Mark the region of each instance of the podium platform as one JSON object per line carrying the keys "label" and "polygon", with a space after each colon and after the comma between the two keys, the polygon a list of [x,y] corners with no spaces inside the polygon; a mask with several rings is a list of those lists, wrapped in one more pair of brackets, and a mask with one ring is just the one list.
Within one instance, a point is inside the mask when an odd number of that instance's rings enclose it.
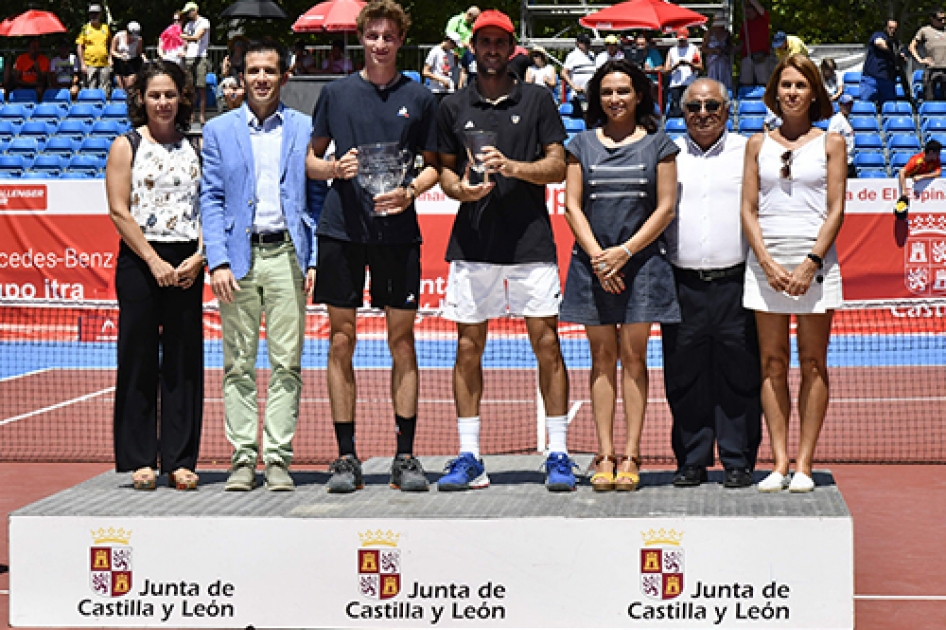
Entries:
{"label": "podium platform", "polygon": [[[585,481],[575,493],[550,493],[544,488],[541,455],[484,457],[492,484],[488,489],[455,493],[403,493],[387,488],[389,458],[366,462],[366,488],[351,495],[331,495],[324,488],[328,473],[293,471],[297,491],[277,494],[260,487],[249,493],[224,493],[225,472],[202,472],[199,491],[186,493],[159,486],[155,492],[133,491],[128,474],[106,473],[10,514],[10,626],[107,627],[477,628],[481,627],[656,628],[853,628],[853,536],[851,516],[829,472],[815,472],[816,490],[809,494],[761,494],[755,488],[723,489],[721,472],[711,472],[709,482],[695,488],[673,488],[670,472],[644,472],[637,493],[594,493]],[[448,457],[421,457],[434,482]],[[583,471],[591,456],[577,456]]]}

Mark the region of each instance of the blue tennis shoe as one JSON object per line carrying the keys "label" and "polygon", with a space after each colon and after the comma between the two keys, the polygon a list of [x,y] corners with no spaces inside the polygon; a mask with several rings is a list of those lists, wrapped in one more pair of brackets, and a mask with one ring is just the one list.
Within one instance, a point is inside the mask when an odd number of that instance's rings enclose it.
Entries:
{"label": "blue tennis shoe", "polygon": [[489,486],[489,480],[482,460],[477,458],[472,453],[466,452],[461,454],[456,458],[448,462],[445,468],[445,473],[439,480],[437,485],[439,491],[458,491],[485,488]]}
{"label": "blue tennis shoe", "polygon": [[565,453],[558,452],[554,453],[550,453],[545,463],[545,467],[547,476],[546,481],[547,490],[554,492],[559,492],[572,491],[576,490],[576,480],[573,470],[577,465]]}

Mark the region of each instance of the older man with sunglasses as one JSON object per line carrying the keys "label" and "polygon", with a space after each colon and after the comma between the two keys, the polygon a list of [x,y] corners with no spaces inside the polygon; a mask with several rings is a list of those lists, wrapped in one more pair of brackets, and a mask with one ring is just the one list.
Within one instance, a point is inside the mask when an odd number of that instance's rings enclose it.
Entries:
{"label": "older man with sunglasses", "polygon": [[730,105],[725,87],[717,81],[701,77],[692,83],[681,97],[688,135],[676,141],[682,149],[677,158],[680,190],[676,215],[667,232],[670,260],[674,268],[682,319],[680,324],[662,325],[665,389],[673,415],[672,444],[678,467],[673,482],[678,487],[698,486],[707,479],[707,468],[714,464],[714,442],[725,470],[724,487],[735,488],[751,486],[761,431],[759,350],[753,313],[741,307],[747,246],[740,222],[741,185],[746,139],[726,131]]}

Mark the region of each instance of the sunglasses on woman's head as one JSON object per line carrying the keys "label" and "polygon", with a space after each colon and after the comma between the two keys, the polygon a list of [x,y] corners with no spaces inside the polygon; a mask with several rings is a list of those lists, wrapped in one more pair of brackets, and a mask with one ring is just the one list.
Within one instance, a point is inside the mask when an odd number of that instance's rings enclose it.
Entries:
{"label": "sunglasses on woman's head", "polygon": [[705,108],[706,112],[711,113],[715,113],[719,111],[723,104],[721,101],[715,100],[709,100],[701,101],[695,100],[693,101],[689,101],[684,104],[686,111],[690,113],[697,114],[701,112]]}
{"label": "sunglasses on woman's head", "polygon": [[780,176],[785,179],[791,179],[791,170],[792,150],[786,150],[781,156],[782,166],[780,170]]}

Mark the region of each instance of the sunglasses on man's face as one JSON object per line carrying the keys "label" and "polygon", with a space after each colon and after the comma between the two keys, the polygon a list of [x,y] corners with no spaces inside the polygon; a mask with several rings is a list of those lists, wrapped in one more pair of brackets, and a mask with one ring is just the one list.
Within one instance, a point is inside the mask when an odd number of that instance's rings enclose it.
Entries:
{"label": "sunglasses on man's face", "polygon": [[786,179],[791,179],[791,172],[792,150],[786,150],[781,156],[782,166],[780,170],[780,174],[781,178]]}
{"label": "sunglasses on man's face", "polygon": [[715,100],[707,100],[703,101],[690,101],[685,103],[684,106],[688,113],[696,114],[700,113],[703,109],[710,114],[718,112],[721,108],[723,104],[721,101]]}

